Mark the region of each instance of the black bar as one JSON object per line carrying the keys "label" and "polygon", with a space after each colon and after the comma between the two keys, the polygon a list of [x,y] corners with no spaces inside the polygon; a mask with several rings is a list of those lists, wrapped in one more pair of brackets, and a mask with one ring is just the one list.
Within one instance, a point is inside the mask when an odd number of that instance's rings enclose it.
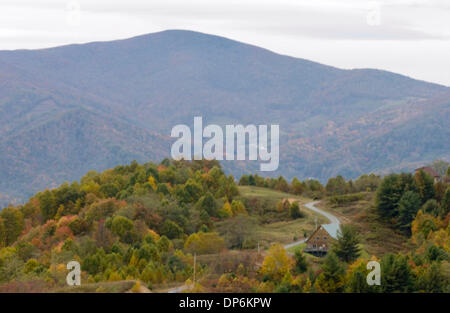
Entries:
{"label": "black bar", "polygon": [[156,294],[0,294],[0,303],[4,309],[8,303],[16,311],[22,309],[41,309],[59,312],[73,311],[83,313],[88,309],[90,313],[98,311],[103,313],[109,310],[130,313],[138,309],[143,312],[161,312],[165,313],[178,312],[286,312],[293,310],[300,312],[308,308],[315,308],[321,312],[328,309],[342,309],[353,311],[379,310],[383,312],[387,310],[398,309],[402,310],[432,303],[434,307],[447,307],[450,294],[283,294],[253,293],[237,294],[225,293],[217,294],[205,293],[191,294],[187,293],[173,294]]}

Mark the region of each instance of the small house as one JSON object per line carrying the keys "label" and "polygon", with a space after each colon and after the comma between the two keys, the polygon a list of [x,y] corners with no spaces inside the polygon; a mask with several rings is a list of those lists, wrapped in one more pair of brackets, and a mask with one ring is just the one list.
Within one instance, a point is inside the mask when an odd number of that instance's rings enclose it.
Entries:
{"label": "small house", "polygon": [[339,224],[323,224],[318,228],[316,229],[306,241],[306,246],[303,252],[307,252],[317,256],[322,256],[326,255],[332,244],[334,240],[337,240],[337,234],[340,228]]}

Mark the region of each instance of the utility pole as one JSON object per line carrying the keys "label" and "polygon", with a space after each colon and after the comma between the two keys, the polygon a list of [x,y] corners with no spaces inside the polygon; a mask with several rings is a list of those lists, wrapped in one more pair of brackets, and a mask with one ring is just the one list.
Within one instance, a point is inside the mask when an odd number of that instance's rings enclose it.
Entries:
{"label": "utility pole", "polygon": [[315,217],[315,230],[317,230],[317,217]]}
{"label": "utility pole", "polygon": [[196,273],[196,253],[194,253],[194,266],[193,281],[195,287]]}
{"label": "utility pole", "polygon": [[260,253],[260,242],[258,239],[258,256]]}

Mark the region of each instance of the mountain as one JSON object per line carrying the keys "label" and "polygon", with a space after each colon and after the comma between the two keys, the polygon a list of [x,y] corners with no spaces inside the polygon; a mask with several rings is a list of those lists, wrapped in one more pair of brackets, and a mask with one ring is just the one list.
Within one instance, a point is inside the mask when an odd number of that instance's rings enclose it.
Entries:
{"label": "mountain", "polygon": [[[413,79],[389,72],[369,69],[344,70],[297,58],[277,54],[261,48],[220,37],[190,31],[172,30],[122,40],[73,45],[37,50],[0,51],[0,204],[13,200],[23,200],[34,192],[63,182],[78,179],[89,169],[101,170],[136,159],[141,162],[161,159],[170,155],[170,129],[180,123],[192,125],[194,116],[203,116],[204,124],[281,124],[280,171],[264,174],[319,178],[323,180],[338,174],[351,178],[367,172],[387,172],[393,169],[408,169],[436,158],[448,159],[450,155],[450,88]],[[236,176],[257,169],[259,162],[224,162],[224,167]]]}

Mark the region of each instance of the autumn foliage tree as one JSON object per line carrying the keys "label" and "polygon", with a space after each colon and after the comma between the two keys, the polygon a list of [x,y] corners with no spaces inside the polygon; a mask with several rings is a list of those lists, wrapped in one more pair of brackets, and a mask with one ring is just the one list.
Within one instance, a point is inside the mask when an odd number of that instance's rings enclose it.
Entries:
{"label": "autumn foliage tree", "polygon": [[198,232],[190,235],[187,239],[185,243],[184,248],[188,251],[199,254],[205,254],[218,253],[225,247],[224,238],[220,237],[218,233],[214,232],[210,232],[206,233],[202,232]]}
{"label": "autumn foliage tree", "polygon": [[293,264],[293,260],[287,255],[286,251],[282,245],[278,244],[273,244],[269,249],[267,255],[264,259],[260,271],[263,276],[267,277],[272,280],[277,281],[282,279],[286,274],[290,272]]}

